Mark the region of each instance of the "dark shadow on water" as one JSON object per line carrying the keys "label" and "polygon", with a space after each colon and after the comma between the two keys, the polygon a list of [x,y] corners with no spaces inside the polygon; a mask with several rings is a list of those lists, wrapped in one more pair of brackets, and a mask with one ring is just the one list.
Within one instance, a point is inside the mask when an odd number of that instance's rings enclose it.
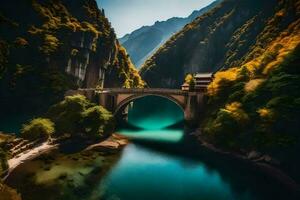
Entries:
{"label": "dark shadow on water", "polygon": [[243,162],[231,157],[218,154],[200,146],[194,137],[185,134],[181,140],[181,141],[175,143],[173,142],[161,141],[146,139],[132,139],[131,141],[135,144],[147,149],[157,151],[175,157],[181,161],[183,165],[192,167],[199,162],[205,163],[206,170],[212,173],[217,171],[221,176],[222,179],[229,183],[231,188],[238,193],[243,194],[251,191],[256,195],[255,200],[266,200],[270,199],[274,200],[299,199],[300,195],[293,192],[283,186],[282,184],[267,176],[263,173],[253,166],[249,166],[249,163]]}

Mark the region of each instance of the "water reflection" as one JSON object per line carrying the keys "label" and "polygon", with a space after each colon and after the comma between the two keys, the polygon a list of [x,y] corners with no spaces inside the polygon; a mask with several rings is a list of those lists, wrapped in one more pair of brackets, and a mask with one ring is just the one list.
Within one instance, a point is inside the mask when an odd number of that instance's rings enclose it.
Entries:
{"label": "water reflection", "polygon": [[150,130],[156,130],[163,129],[178,123],[184,120],[184,115],[182,109],[178,105],[167,99],[161,97],[155,96],[148,96],[136,100],[133,102],[133,106],[129,108],[128,117],[128,123],[132,125],[143,129]]}
{"label": "water reflection", "polygon": [[[151,150],[139,145],[132,144],[124,150],[121,160],[117,164],[110,172],[102,183],[101,187],[106,189],[103,195],[104,199],[109,199],[113,197],[125,200],[136,200],[140,199],[147,200],[169,200],[182,200],[187,199],[191,200],[206,199],[234,199],[234,193],[226,182],[224,182],[217,171],[209,171],[203,163],[177,156],[163,153],[159,151]],[[239,198],[242,199],[250,199],[248,198]]]}
{"label": "water reflection", "polygon": [[134,130],[124,129],[119,131],[122,134],[134,140],[146,140],[150,141],[167,142],[178,142],[182,139],[183,135],[183,131],[181,130],[176,129],[172,129],[152,130],[138,130],[140,131]]}

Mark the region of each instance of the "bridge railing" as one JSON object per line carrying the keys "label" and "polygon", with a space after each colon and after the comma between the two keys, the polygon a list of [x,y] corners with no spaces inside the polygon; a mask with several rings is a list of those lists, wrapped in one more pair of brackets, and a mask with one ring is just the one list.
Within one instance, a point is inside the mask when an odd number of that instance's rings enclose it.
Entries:
{"label": "bridge railing", "polygon": [[123,88],[107,88],[99,89],[93,88],[90,88],[86,89],[80,89],[78,90],[85,91],[94,91],[97,93],[160,93],[177,94],[186,94],[189,92],[181,90],[177,89],[158,88],[129,88],[131,89]]}

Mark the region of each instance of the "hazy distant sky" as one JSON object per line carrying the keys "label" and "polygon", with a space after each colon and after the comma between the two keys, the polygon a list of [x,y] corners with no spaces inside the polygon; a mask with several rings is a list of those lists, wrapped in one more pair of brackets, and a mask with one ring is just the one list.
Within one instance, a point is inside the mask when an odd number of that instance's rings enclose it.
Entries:
{"label": "hazy distant sky", "polygon": [[129,33],[140,27],[144,25],[151,25],[157,21],[165,20],[175,16],[180,17],[185,17],[192,13],[193,10],[198,10],[214,1],[215,0],[97,0],[98,6],[105,9],[106,16],[108,17],[112,24],[118,36],[121,37],[127,33]]}

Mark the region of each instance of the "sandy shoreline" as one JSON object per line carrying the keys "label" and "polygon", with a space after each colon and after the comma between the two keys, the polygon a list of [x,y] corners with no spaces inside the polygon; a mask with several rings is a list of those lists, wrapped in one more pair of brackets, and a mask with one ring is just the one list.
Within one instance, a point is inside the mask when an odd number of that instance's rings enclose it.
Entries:
{"label": "sandy shoreline", "polygon": [[[59,148],[60,144],[58,143],[53,145],[50,141],[46,141],[35,147],[31,149],[21,153],[8,160],[8,168],[6,176],[2,179],[4,180],[11,174],[13,170],[24,163],[40,156],[44,154],[52,151],[58,148]],[[85,149],[82,151],[95,150],[102,150],[104,151],[109,149],[110,150],[114,150],[116,151],[124,147],[128,142],[128,140],[124,137],[117,134],[112,134],[109,138],[105,140],[98,143],[93,144],[89,146]]]}
{"label": "sandy shoreline", "polygon": [[49,140],[31,149],[21,153],[15,156],[7,161],[9,166],[7,172],[6,176],[2,179],[4,180],[10,175],[12,171],[18,167],[20,165],[39,156],[43,154],[51,151],[57,148],[58,146],[58,144],[50,144]]}

